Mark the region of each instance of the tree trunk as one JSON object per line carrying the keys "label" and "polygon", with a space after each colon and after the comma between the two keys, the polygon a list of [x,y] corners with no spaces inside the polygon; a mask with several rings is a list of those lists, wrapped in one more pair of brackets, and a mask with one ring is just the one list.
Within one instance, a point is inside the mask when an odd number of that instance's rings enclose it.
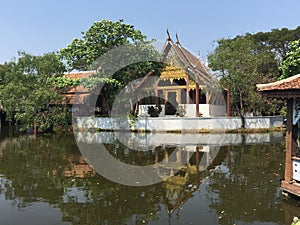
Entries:
{"label": "tree trunk", "polygon": [[133,99],[129,99],[130,105],[130,114],[133,115],[134,115],[134,110],[135,112],[134,106],[132,100]]}
{"label": "tree trunk", "polygon": [[134,113],[133,115],[136,117],[138,116],[139,111],[139,107],[140,103],[139,98],[137,102],[136,101]]}
{"label": "tree trunk", "polygon": [[239,97],[240,95],[240,110],[241,124],[241,128],[244,129],[245,127],[245,113],[244,109],[242,96],[241,91]]}
{"label": "tree trunk", "polygon": [[38,133],[37,126],[36,119],[34,119],[34,128],[33,126],[34,133],[34,137],[37,137],[37,131]]}

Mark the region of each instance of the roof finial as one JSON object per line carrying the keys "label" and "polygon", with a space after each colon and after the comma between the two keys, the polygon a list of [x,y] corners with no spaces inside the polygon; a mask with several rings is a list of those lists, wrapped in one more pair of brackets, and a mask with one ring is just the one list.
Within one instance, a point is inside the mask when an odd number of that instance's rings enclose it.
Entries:
{"label": "roof finial", "polygon": [[171,41],[171,38],[168,30],[167,28],[167,33],[168,37],[167,40],[170,41]]}
{"label": "roof finial", "polygon": [[179,40],[177,32],[176,35],[176,44],[179,44]]}

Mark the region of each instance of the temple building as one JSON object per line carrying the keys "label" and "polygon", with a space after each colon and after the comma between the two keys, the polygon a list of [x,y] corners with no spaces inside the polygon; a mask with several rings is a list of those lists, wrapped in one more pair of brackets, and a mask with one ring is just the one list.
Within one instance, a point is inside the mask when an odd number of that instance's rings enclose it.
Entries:
{"label": "temple building", "polygon": [[168,37],[163,47],[161,60],[166,66],[162,71],[156,84],[154,87],[155,95],[160,98],[155,102],[143,101],[139,108],[139,115],[142,116],[147,114],[147,109],[150,105],[154,106],[159,104],[162,110],[159,115],[161,117],[179,115],[178,110],[183,110],[185,113],[181,116],[190,117],[197,117],[201,116],[205,117],[218,116],[226,116],[226,106],[225,102],[227,91],[221,89],[216,78],[212,76],[207,67],[203,64],[199,58],[190,52],[180,44],[177,34],[176,35],[176,42],[174,43],[167,31]]}
{"label": "temple building", "polygon": [[[150,116],[149,111],[149,106],[158,107],[161,109],[158,115],[160,117],[174,116],[195,117],[203,117],[226,116],[226,106],[225,99],[227,99],[228,92],[220,87],[216,78],[211,74],[206,66],[201,62],[200,58],[194,55],[180,44],[177,34],[175,43],[170,36],[168,31],[168,36],[161,53],[161,62],[165,65],[156,80],[145,88],[140,83],[138,85],[146,95],[152,93],[151,97],[148,97],[138,100],[138,117]],[[75,103],[80,110],[80,104],[88,101],[89,98],[97,96],[96,104],[94,108],[98,114],[107,115],[105,104],[105,99],[103,95],[94,91],[91,92],[82,86],[75,88],[71,88],[64,94],[69,103],[74,106],[74,97],[75,91],[77,96],[80,100]],[[87,78],[96,73],[96,71],[86,71],[67,74],[65,76],[72,79]],[[144,77],[149,76],[149,74]]]}

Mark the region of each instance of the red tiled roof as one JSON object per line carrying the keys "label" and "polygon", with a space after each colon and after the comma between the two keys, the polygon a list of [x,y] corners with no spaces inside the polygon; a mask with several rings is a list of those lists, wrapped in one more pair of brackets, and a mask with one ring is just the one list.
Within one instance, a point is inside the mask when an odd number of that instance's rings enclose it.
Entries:
{"label": "red tiled roof", "polygon": [[293,76],[282,80],[270,83],[264,84],[257,84],[258,91],[278,91],[289,90],[293,90],[300,89],[300,74]]}
{"label": "red tiled roof", "polygon": [[[92,75],[96,73],[95,71],[82,71],[84,72],[79,72],[65,73],[64,75],[65,77],[73,79],[88,78]],[[80,85],[75,88],[76,87],[70,87],[68,88],[66,93],[70,94],[71,93],[80,92],[89,93],[89,90],[81,85]]]}
{"label": "red tiled roof", "polygon": [[88,78],[92,75],[96,73],[96,71],[84,71],[82,72],[77,72],[65,73],[64,76],[68,78],[76,79],[81,78]]}
{"label": "red tiled roof", "polygon": [[[75,92],[76,94],[76,103],[83,102],[90,96],[90,91],[86,88],[81,85],[80,85],[75,88],[76,87],[71,87],[67,88],[65,93],[63,95],[63,102],[70,104],[73,104],[75,101]],[[82,72],[73,72],[64,74],[65,77],[73,79],[88,78],[92,75],[96,73],[96,71],[84,71]]]}
{"label": "red tiled roof", "polygon": [[63,94],[63,103],[72,104],[74,104],[74,102],[79,103],[83,103],[90,97],[90,93],[77,93],[76,96],[76,100],[75,97],[75,93],[70,93],[72,94],[67,93],[65,94]]}

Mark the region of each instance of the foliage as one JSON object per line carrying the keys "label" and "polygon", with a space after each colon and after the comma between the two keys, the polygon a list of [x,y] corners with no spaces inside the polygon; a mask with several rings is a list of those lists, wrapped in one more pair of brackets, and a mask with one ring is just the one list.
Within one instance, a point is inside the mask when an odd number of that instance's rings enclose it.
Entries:
{"label": "foliage", "polygon": [[288,53],[286,58],[283,62],[282,66],[280,67],[282,71],[282,75],[281,75],[280,79],[284,79],[291,76],[296,75],[300,73],[300,39],[290,42],[289,53]]}
{"label": "foliage", "polygon": [[159,105],[157,106],[150,106],[148,107],[148,111],[147,111],[150,116],[153,117],[158,117],[162,110],[161,106]]}
{"label": "foliage", "polygon": [[[24,129],[32,127],[35,122],[40,130],[45,130],[52,129],[57,125],[62,125],[66,123],[66,119],[68,114],[66,105],[62,104],[62,98],[61,93],[71,86],[75,87],[81,84],[90,89],[102,86],[102,93],[105,99],[104,105],[108,114],[119,91],[125,88],[127,84],[136,79],[145,76],[149,71],[153,71],[162,66],[151,61],[144,61],[139,58],[140,55],[150,58],[159,56],[157,52],[150,44],[139,30],[134,29],[134,26],[126,24],[121,20],[115,22],[103,20],[93,24],[86,32],[82,32],[83,36],[82,39],[75,39],[65,48],[61,49],[60,54],[52,53],[48,53],[41,56],[34,56],[24,52],[19,52],[19,60],[0,65],[0,102],[1,110],[7,115],[7,121],[21,123]],[[65,62],[69,70],[85,70],[93,68],[98,68],[97,73],[88,79],[73,79],[62,76],[66,68],[62,61]],[[115,48],[126,44],[130,46],[122,51],[115,51],[113,55],[106,54],[104,58],[103,56],[106,52]],[[130,59],[127,55],[133,50],[140,54],[131,54]],[[102,55],[102,61],[98,63],[97,59]],[[130,61],[129,65],[123,64]]]}
{"label": "foliage", "polygon": [[61,89],[69,87],[74,87],[78,86],[81,82],[81,79],[75,79],[69,78],[65,76],[60,76],[58,77],[50,77],[49,80],[56,88]]}
{"label": "foliage", "polygon": [[66,125],[67,111],[66,106],[62,104],[62,97],[60,94],[60,89],[63,85],[56,83],[62,75],[65,67],[60,61],[59,57],[54,53],[48,53],[42,56],[34,56],[24,52],[20,52],[20,57],[17,62],[8,63],[1,66],[1,78],[0,99],[2,110],[6,113],[8,121],[21,123],[24,130],[33,126],[35,122],[41,131],[55,128],[54,127],[58,125]]}
{"label": "foliage", "polygon": [[300,221],[298,217],[294,217],[292,222],[291,225],[300,225]]}
{"label": "foliage", "polygon": [[300,26],[293,30],[290,30],[286,28],[278,29],[273,29],[269,32],[259,32],[255,34],[251,35],[255,39],[256,43],[260,45],[261,46],[267,47],[271,49],[276,53],[276,58],[280,66],[282,63],[286,58],[290,50],[289,49],[290,42],[295,40],[300,39]]}
{"label": "foliage", "polygon": [[273,74],[276,74],[277,63],[275,59],[275,54],[270,49],[261,47],[257,45],[251,36],[241,36],[234,39],[222,39],[218,41],[218,46],[213,54],[209,55],[210,68],[219,71],[221,85],[222,84],[224,88],[230,86],[231,98],[231,103],[237,114],[243,115],[248,111],[260,112],[264,111],[265,104],[264,99],[260,98],[256,90],[255,84],[260,82],[263,83],[276,79]]}
{"label": "foliage", "polygon": [[279,111],[277,104],[271,103],[260,97],[256,89],[256,83],[266,83],[278,80],[281,72],[281,65],[283,61],[285,61],[289,54],[289,42],[300,38],[300,26],[294,30],[289,30],[285,28],[281,29],[274,29],[270,32],[261,32],[254,34],[247,34],[230,39],[221,39],[216,42],[218,44],[213,53],[208,56],[209,64],[210,68],[218,73],[221,83],[224,88],[230,87],[231,95],[231,103],[234,114],[244,115],[248,110],[257,114],[269,115]]}
{"label": "foliage", "polygon": [[126,24],[121,20],[115,22],[106,20],[102,20],[93,24],[86,32],[82,32],[83,35],[81,39],[74,39],[67,47],[60,50],[60,55],[67,65],[68,69],[73,70],[95,70],[98,72],[90,78],[81,80],[82,84],[86,87],[90,89],[101,87],[101,91],[105,104],[107,113],[109,114],[116,96],[128,83],[144,76],[151,71],[157,71],[162,65],[153,61],[144,59],[150,59],[159,58],[159,54],[151,45],[151,41],[147,41],[145,36],[140,31],[135,29],[133,25]]}
{"label": "foliage", "polygon": [[93,63],[102,55],[108,51],[118,46],[121,46],[127,43],[136,43],[145,39],[145,37],[140,31],[135,29],[133,25],[125,24],[123,20],[121,19],[115,22],[106,20],[102,20],[93,24],[86,32],[81,32],[83,36],[79,39],[75,38],[67,47],[60,50],[60,54],[67,63],[68,69],[84,70],[88,70]]}
{"label": "foliage", "polygon": [[131,128],[133,128],[137,122],[138,120],[139,119],[135,116],[131,114],[128,114],[128,121],[130,125]]}
{"label": "foliage", "polygon": [[106,84],[110,86],[115,87],[121,86],[121,83],[117,80],[113,78],[110,78],[100,77],[99,74],[94,74],[96,75],[93,75],[89,78],[84,78],[80,79],[80,84],[81,84],[85,87],[89,89],[93,89],[97,87],[100,84]]}

